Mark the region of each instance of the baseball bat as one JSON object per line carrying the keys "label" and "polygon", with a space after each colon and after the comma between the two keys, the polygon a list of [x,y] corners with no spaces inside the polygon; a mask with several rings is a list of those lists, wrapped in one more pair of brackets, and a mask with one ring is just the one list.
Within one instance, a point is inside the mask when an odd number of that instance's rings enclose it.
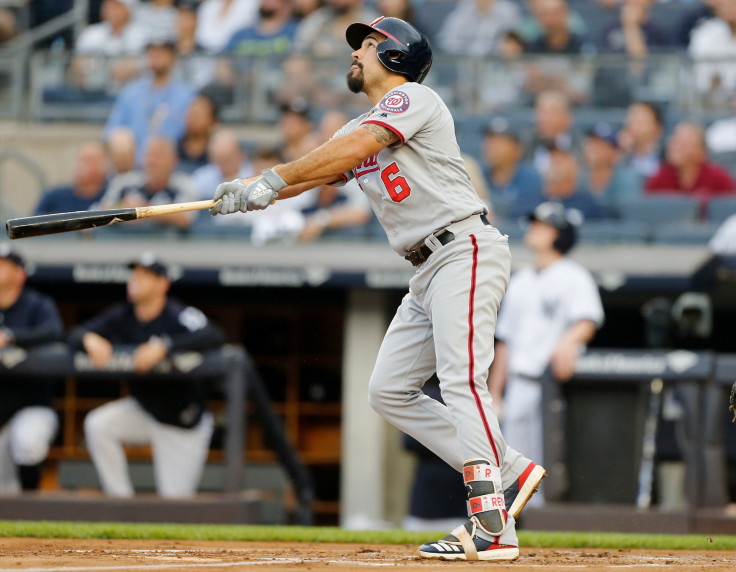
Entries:
{"label": "baseball bat", "polygon": [[123,222],[164,215],[207,209],[214,205],[214,200],[199,201],[141,207],[71,212],[17,218],[6,220],[6,231],[9,238],[14,239],[47,235],[101,227]]}

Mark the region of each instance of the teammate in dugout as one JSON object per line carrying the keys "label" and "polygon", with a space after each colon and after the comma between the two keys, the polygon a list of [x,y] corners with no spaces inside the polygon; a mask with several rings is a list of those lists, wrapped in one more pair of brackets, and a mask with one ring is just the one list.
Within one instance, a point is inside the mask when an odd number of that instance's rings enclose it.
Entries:
{"label": "teammate in dugout", "polygon": [[[397,427],[426,446],[464,475],[471,518],[442,539],[422,545],[418,554],[427,558],[474,560],[515,560],[519,554],[514,521],[545,475],[544,469],[505,445],[487,386],[488,370],[493,357],[493,341],[497,312],[509,281],[511,258],[507,238],[487,222],[487,209],[472,186],[456,143],[453,118],[438,94],[420,84],[430,70],[432,51],[426,38],[410,24],[396,18],[379,18],[369,25],[356,23],[347,27],[346,39],[354,51],[347,80],[350,91],[365,93],[374,107],[340,129],[333,138],[298,160],[263,171],[260,177],[221,183],[214,194],[213,215],[264,209],[274,202],[318,186],[355,179],[369,199],[393,249],[418,269],[383,341],[370,382],[368,399],[372,407]],[[422,386],[435,371],[438,376],[445,406],[423,394]]]}
{"label": "teammate in dugout", "polygon": [[[578,354],[593,337],[603,322],[604,314],[598,289],[589,271],[565,256],[575,245],[577,234],[576,228],[582,221],[582,215],[574,209],[566,209],[560,202],[541,203],[529,216],[530,224],[525,236],[525,242],[534,255],[533,266],[519,270],[512,277],[499,313],[496,335],[495,358],[490,371],[489,386],[494,403],[503,403],[502,429],[506,438],[534,458],[543,461],[542,390],[540,379],[549,365],[556,379],[566,381],[573,375]],[[530,506],[541,506],[544,496],[540,494],[531,500]]]}
{"label": "teammate in dugout", "polygon": [[[13,377],[6,370],[0,377],[0,494],[16,494],[23,490],[34,490],[38,488],[42,471],[42,466],[58,428],[58,419],[51,407],[53,395],[53,380],[46,378]],[[27,348],[63,339],[63,325],[56,306],[51,298],[25,286],[27,276],[24,258],[5,243],[0,248],[0,359],[12,346]]]}
{"label": "teammate in dugout", "polygon": [[[131,396],[110,402],[90,412],[85,419],[84,426],[86,442],[105,494],[117,497],[131,497],[135,493],[128,471],[123,444],[151,444],[156,488],[161,496],[169,498],[189,497],[195,494],[207,456],[213,428],[213,417],[205,409],[205,389],[203,380],[172,380],[137,378],[130,383]],[[68,342],[73,349],[85,349],[95,367],[103,368],[110,362],[116,345],[136,346],[133,353],[135,371],[140,374],[147,374],[172,350],[202,351],[220,346],[224,339],[220,330],[209,322],[201,311],[168,297],[170,284],[167,267],[150,253],[144,253],[140,259],[130,264],[131,273],[127,286],[128,301],[114,306],[73,331]]]}

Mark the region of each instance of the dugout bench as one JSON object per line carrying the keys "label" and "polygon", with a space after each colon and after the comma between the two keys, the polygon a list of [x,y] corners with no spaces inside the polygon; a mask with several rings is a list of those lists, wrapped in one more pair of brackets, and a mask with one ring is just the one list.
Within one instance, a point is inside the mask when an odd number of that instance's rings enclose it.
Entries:
{"label": "dugout bench", "polygon": [[[226,345],[221,349],[204,352],[189,351],[173,353],[154,367],[146,376],[153,384],[158,380],[175,380],[195,377],[218,385],[225,398],[225,430],[223,438],[224,460],[221,473],[222,498],[165,501],[161,499],[110,499],[92,501],[88,498],[76,499],[83,504],[69,511],[70,499],[51,498],[44,500],[43,495],[36,495],[32,498],[4,499],[0,506],[0,518],[38,518],[67,520],[80,513],[79,518],[91,520],[101,519],[158,521],[169,518],[173,521],[188,522],[227,521],[238,522],[253,520],[252,512],[238,506],[238,499],[248,499],[243,493],[243,477],[244,439],[246,423],[245,408],[246,396],[251,399],[264,431],[280,462],[293,484],[296,497],[296,507],[290,519],[295,523],[307,525],[312,523],[314,494],[311,479],[272,410],[272,405],[262,379],[242,346]],[[134,348],[117,347],[109,365],[102,369],[95,369],[85,352],[72,352],[65,344],[57,343],[26,350],[16,347],[0,348],[0,380],[4,373],[19,376],[71,377],[93,383],[108,383],[135,376],[132,352]]]}

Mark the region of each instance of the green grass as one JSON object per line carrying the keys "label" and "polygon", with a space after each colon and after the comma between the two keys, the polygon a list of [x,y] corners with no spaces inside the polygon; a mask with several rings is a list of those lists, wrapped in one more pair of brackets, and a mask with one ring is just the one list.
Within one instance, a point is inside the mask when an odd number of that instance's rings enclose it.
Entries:
{"label": "green grass", "polygon": [[[0,537],[74,538],[85,539],[157,539],[237,541],[339,542],[350,543],[418,544],[437,538],[440,533],[434,532],[421,533],[400,530],[354,531],[331,527],[268,526],[169,524],[52,522],[40,521],[0,521]],[[519,531],[520,544],[525,547],[570,548],[611,548],[689,550],[736,550],[736,536],[673,535]]]}

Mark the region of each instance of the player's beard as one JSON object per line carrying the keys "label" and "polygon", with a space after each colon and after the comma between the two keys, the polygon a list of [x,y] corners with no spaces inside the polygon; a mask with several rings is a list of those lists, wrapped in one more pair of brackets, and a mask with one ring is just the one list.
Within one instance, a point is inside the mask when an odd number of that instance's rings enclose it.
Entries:
{"label": "player's beard", "polygon": [[359,93],[363,90],[364,86],[364,80],[363,69],[361,64],[357,62],[353,62],[353,65],[357,65],[359,67],[359,71],[354,74],[352,68],[348,73],[346,78],[348,88],[354,93]]}

